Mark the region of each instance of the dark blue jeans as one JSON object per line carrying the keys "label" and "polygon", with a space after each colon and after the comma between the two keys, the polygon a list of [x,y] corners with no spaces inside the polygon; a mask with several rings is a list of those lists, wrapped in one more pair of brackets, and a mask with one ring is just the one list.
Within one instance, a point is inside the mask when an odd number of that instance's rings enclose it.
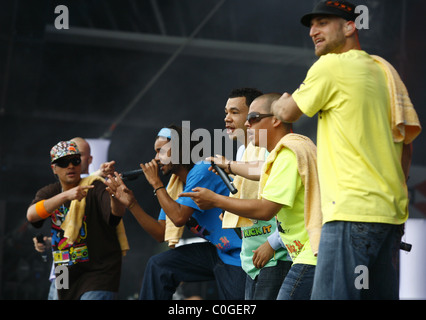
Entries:
{"label": "dark blue jeans", "polygon": [[285,278],[293,262],[287,261],[283,261],[279,260],[276,266],[262,268],[259,274],[253,280],[248,274],[246,278],[245,296],[245,300],[276,300],[278,293]]}
{"label": "dark blue jeans", "polygon": [[375,299],[399,299],[399,248],[402,234],[400,226],[380,223],[367,223],[340,221],[333,221],[325,224],[322,229],[316,270],[313,289],[312,298],[318,300],[340,299],[344,300]]}
{"label": "dark blue jeans", "polygon": [[165,251],[150,258],[145,271],[140,296],[140,300],[170,300],[180,282],[194,282],[215,280],[217,284],[219,299],[234,300],[244,300],[245,274],[241,267],[224,264],[218,256],[215,246],[208,242],[185,245]]}

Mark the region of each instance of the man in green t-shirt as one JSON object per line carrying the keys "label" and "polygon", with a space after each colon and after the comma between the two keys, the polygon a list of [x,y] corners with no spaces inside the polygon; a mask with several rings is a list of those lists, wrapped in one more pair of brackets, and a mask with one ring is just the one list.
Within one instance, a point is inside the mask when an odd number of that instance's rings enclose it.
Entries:
{"label": "man in green t-shirt", "polygon": [[[297,121],[303,113],[310,117],[318,113],[318,172],[321,191],[321,200],[324,225],[322,229],[312,299],[398,299],[398,256],[403,224],[408,217],[408,198],[406,182],[411,156],[411,139],[397,142],[393,137],[391,116],[390,97],[385,71],[374,57],[361,50],[356,27],[355,6],[345,1],[321,1],[312,12],[302,17],[301,23],[310,28],[310,34],[315,46],[315,52],[319,59],[309,70],[304,81],[292,95],[285,93],[272,107],[274,114],[283,121],[290,123]],[[368,276],[359,274],[360,267],[368,270]],[[364,284],[360,279],[363,275]]]}
{"label": "man in green t-shirt", "polygon": [[[263,172],[260,178],[260,185],[258,199],[238,199],[222,196],[204,188],[194,188],[192,192],[184,193],[180,195],[192,198],[200,208],[219,207],[233,213],[246,218],[267,221],[277,216],[281,237],[293,261],[291,268],[281,286],[277,299],[310,299],[316,262],[316,258],[311,247],[310,240],[305,225],[305,189],[298,169],[298,165],[295,154],[287,148],[276,149],[291,132],[291,124],[285,124],[271,114],[271,103],[279,98],[280,94],[266,94],[255,99],[250,106],[246,124],[253,135],[253,144],[261,147],[260,130],[264,130],[266,134],[266,148],[270,153],[265,164],[270,164],[266,179]],[[237,170],[237,164],[233,164],[232,170]]]}

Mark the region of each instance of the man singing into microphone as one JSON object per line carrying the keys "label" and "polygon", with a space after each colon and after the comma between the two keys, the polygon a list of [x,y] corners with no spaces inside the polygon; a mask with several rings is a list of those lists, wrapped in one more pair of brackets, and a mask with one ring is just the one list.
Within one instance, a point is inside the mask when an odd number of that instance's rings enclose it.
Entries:
{"label": "man singing into microphone", "polygon": [[[151,162],[140,165],[162,208],[157,221],[146,213],[137,202],[132,191],[127,188],[118,174],[107,181],[108,191],[112,195],[129,209],[143,228],[158,241],[162,242],[168,239],[169,230],[175,230],[186,225],[198,236],[209,241],[180,246],[151,257],[146,267],[140,295],[140,300],[170,300],[180,282],[191,282],[215,280],[217,284],[220,299],[237,300],[244,299],[244,292],[245,274],[241,267],[240,255],[241,249],[241,240],[232,229],[222,229],[222,223],[219,217],[221,211],[218,207],[202,211],[190,198],[178,198],[178,194],[182,191],[188,191],[197,186],[202,186],[222,195],[228,195],[229,191],[219,176],[209,171],[210,163],[199,162],[194,164],[190,158],[190,163],[183,163],[182,158],[184,149],[183,132],[184,128],[172,126],[160,130],[154,144],[155,157]],[[171,175],[168,185],[164,185],[159,176],[159,169],[165,175]],[[179,152],[179,159],[174,159],[174,152]]]}

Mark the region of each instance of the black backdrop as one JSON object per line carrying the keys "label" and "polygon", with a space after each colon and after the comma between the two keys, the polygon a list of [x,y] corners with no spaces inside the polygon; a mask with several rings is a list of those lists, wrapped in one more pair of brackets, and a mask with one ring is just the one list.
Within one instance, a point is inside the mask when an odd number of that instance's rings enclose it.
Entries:
{"label": "black backdrop", "polygon": [[[316,1],[258,0],[101,0],[36,1],[30,0],[0,0],[0,299],[44,299],[47,294],[50,265],[42,263],[33,247],[31,238],[37,231],[26,223],[25,215],[27,207],[37,189],[53,181],[49,163],[49,150],[58,141],[78,136],[89,138],[108,137],[111,141],[108,158],[117,161],[118,171],[137,169],[139,163],[153,158],[153,141],[159,127],[190,120],[191,128],[223,129],[223,108],[230,90],[237,87],[254,86],[265,92],[291,92],[298,87],[315,58],[308,30],[299,23],[300,17],[311,9]],[[369,10],[369,29],[360,31],[362,48],[370,53],[381,55],[396,67],[405,82],[422,123],[426,118],[424,104],[426,100],[425,60],[426,45],[422,27],[426,3],[421,0],[366,0],[353,3],[366,5]],[[128,299],[138,292],[147,258],[166,247],[153,241],[139,226],[131,215],[127,213],[125,221],[131,249],[124,261],[120,299]],[[413,175],[410,190],[413,197],[410,209],[413,216],[424,218],[425,212],[422,189],[417,188],[425,179],[425,137],[421,134],[414,144]],[[156,217],[159,208],[148,183],[141,178],[130,183],[146,211]],[[64,4],[69,10],[69,29],[58,30],[54,27],[55,7]],[[294,129],[316,140],[316,117],[303,119]],[[214,8],[214,13],[189,42],[185,43]],[[115,130],[109,130],[116,123]]]}

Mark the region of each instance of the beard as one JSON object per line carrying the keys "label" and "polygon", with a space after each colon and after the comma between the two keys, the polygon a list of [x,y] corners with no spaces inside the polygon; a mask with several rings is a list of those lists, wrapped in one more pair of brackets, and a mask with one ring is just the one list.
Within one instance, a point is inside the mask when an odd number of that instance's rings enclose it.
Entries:
{"label": "beard", "polygon": [[329,53],[341,53],[341,51],[345,44],[345,37],[343,33],[336,33],[332,39],[328,39],[317,48],[316,46],[315,51],[316,56],[321,57],[319,56],[325,55]]}
{"label": "beard", "polygon": [[163,176],[166,177],[170,177],[171,175],[176,173],[178,169],[179,165],[175,164],[161,165],[163,164],[159,163],[159,168],[162,173]]}

